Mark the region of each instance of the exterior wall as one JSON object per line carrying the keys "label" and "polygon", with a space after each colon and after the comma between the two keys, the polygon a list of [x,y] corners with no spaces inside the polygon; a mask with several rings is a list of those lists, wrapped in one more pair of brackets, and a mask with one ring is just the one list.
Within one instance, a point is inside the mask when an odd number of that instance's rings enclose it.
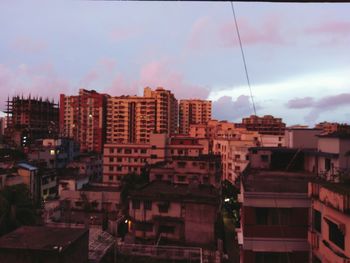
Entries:
{"label": "exterior wall", "polygon": [[262,146],[267,147],[284,147],[286,143],[285,142],[285,136],[283,135],[275,135],[263,134],[261,135],[260,136],[260,141]]}
{"label": "exterior wall", "polygon": [[188,134],[190,129],[190,125],[193,124],[206,124],[211,118],[211,101],[201,100],[181,100],[179,106],[179,133],[182,134]]}
{"label": "exterior wall", "polygon": [[122,177],[128,174],[132,173],[141,174],[143,168],[151,156],[150,153],[150,146],[147,144],[106,144],[104,147],[103,172],[103,182],[109,184],[120,184]]}
{"label": "exterior wall", "polygon": [[321,130],[315,129],[287,129],[285,134],[286,144],[285,146],[291,148],[310,148],[316,149],[317,147],[318,141],[318,137],[315,135],[319,135],[321,132]]}
{"label": "exterior wall", "polygon": [[88,176],[84,177],[79,177],[78,175],[78,178],[64,179],[60,179],[59,181],[58,192],[59,196],[61,195],[62,191],[67,190],[72,190],[74,191],[82,189],[84,185],[88,184],[89,182],[89,178]]}
{"label": "exterior wall", "polygon": [[[132,229],[133,234],[136,238],[149,239],[157,239],[160,234],[165,238],[169,240],[180,241],[185,243],[202,245],[215,244],[215,232],[216,210],[216,206],[197,203],[193,203],[174,201],[170,201],[169,204],[168,212],[160,212],[158,206],[160,204],[164,203],[164,201],[152,199],[152,206],[151,210],[145,210],[144,206],[145,200],[141,200],[139,209],[134,209],[133,207],[132,200],[129,201],[129,215],[132,219]],[[173,233],[161,233],[161,226],[175,227]],[[147,222],[151,227],[147,230],[141,230],[139,226]]]}
{"label": "exterior wall", "polygon": [[153,98],[148,98],[132,96],[123,96],[119,97],[112,97],[108,98],[107,107],[107,143],[145,143],[149,141],[150,134],[155,131],[156,119],[156,100]]}
{"label": "exterior wall", "polygon": [[[310,214],[309,241],[312,251],[313,257],[316,257],[323,262],[343,263],[350,258],[350,230],[348,226],[350,225],[350,216],[348,212],[350,207],[350,195],[348,194],[335,192],[315,183],[309,183],[309,194],[312,199],[312,204]],[[336,225],[344,235],[344,247],[342,248],[331,240],[330,239],[330,222]],[[320,212],[320,228],[316,228],[314,211]]]}
{"label": "exterior wall", "polygon": [[322,152],[333,153],[338,154],[340,151],[340,141],[338,138],[320,137],[319,136],[318,143],[318,150]]}
{"label": "exterior wall", "polygon": [[214,157],[207,160],[203,160],[194,158],[189,158],[187,161],[186,158],[177,159],[158,167],[151,167],[150,172],[150,181],[160,180],[164,180],[169,181],[176,184],[190,184],[194,183],[201,184],[210,184],[214,186],[219,188],[221,185],[221,165],[219,159]]}
{"label": "exterior wall", "polygon": [[249,162],[248,155],[249,151],[248,149],[256,145],[255,140],[226,139],[214,139],[213,144],[213,154],[220,154],[222,159],[223,173],[223,179],[228,180],[233,183],[234,183],[236,179],[239,175],[247,166]]}
{"label": "exterior wall", "polygon": [[217,210],[214,205],[200,204],[190,203],[186,205],[185,222],[185,238],[186,242],[190,243],[199,244],[215,244],[215,224],[217,213],[216,215]]}
{"label": "exterior wall", "polygon": [[89,202],[93,210],[100,211],[104,209],[109,212],[118,211],[119,206],[120,202],[120,192],[116,191],[104,191],[102,188],[101,190],[91,191],[84,191],[64,190],[61,192],[60,199],[62,201],[68,202],[70,204],[70,208],[78,210],[83,210],[84,204],[84,199]]}
{"label": "exterior wall", "polygon": [[148,87],[144,88],[144,98],[154,98],[156,101],[156,123],[155,132],[159,133],[163,133],[172,134],[177,133],[178,119],[178,104],[176,99],[174,95],[170,90],[166,90],[160,87],[154,90]]}
{"label": "exterior wall", "polygon": [[91,91],[80,89],[78,96],[67,96],[63,94],[60,95],[60,132],[62,136],[72,138],[80,144],[80,149],[82,152],[91,151],[102,152],[103,143],[105,142],[105,126],[106,95],[97,93],[96,91]]}

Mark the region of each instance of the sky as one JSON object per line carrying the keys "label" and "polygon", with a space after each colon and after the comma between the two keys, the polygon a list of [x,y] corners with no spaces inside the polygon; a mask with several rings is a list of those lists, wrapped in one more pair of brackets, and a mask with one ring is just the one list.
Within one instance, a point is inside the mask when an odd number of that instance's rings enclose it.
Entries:
{"label": "sky", "polygon": [[[245,74],[230,3],[226,2],[140,2],[118,1],[28,1],[2,0],[0,4],[0,109],[4,110],[7,96],[26,95],[48,97],[58,102],[59,94],[76,95],[80,88],[92,89],[112,95],[142,95],[144,86],[155,88],[160,86],[173,91],[177,99],[192,98],[213,100],[213,117],[222,120],[237,121],[254,113]],[[234,5],[246,59],[257,115],[269,114],[282,118],[288,125],[301,124],[311,125],[323,121],[350,122],[350,4],[250,3],[235,2]]]}

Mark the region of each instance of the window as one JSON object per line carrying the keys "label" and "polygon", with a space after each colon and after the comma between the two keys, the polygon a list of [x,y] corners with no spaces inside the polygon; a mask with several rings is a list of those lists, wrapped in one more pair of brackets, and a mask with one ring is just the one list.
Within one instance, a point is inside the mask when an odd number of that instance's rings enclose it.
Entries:
{"label": "window", "polygon": [[153,201],[148,200],[144,201],[144,210],[152,210],[152,202]]}
{"label": "window", "polygon": [[112,181],[113,180],[113,176],[109,176],[109,181]]}
{"label": "window", "polygon": [[110,157],[109,160],[109,162],[114,162],[114,158],[112,157]]}
{"label": "window", "polygon": [[159,228],[159,232],[162,233],[169,233],[171,234],[175,232],[175,226],[160,225]]}
{"label": "window", "polygon": [[267,155],[261,155],[261,161],[264,162],[268,162],[269,160],[269,156]]}
{"label": "window", "polygon": [[109,166],[109,171],[113,171],[113,166]]}
{"label": "window", "polygon": [[162,174],[157,174],[155,175],[156,179],[157,180],[162,180],[163,176]]}
{"label": "window", "polygon": [[238,154],[235,155],[235,160],[240,160],[240,155]]}
{"label": "window", "polygon": [[145,149],[141,149],[141,154],[143,154],[147,153],[147,150]]}
{"label": "window", "polygon": [[140,209],[140,200],[132,200],[132,209]]}
{"label": "window", "polygon": [[153,154],[149,157],[152,159],[156,159],[157,157],[157,155]]}
{"label": "window", "polygon": [[125,154],[131,154],[131,149],[125,149]]}
{"label": "window", "polygon": [[235,166],[235,172],[239,172],[240,170],[240,166]]}
{"label": "window", "polygon": [[185,176],[182,176],[178,175],[177,177],[179,182],[184,182],[185,180]]}
{"label": "window", "polygon": [[183,168],[186,167],[186,162],[179,162],[177,163],[179,168]]}
{"label": "window", "polygon": [[328,158],[326,158],[325,161],[325,170],[328,171],[330,170],[331,166],[331,160]]}
{"label": "window", "polygon": [[169,209],[170,204],[167,202],[163,202],[158,204],[158,208],[160,213],[167,213]]}
{"label": "window", "polygon": [[329,240],[339,247],[340,248],[344,250],[345,247],[344,242],[344,235],[340,228],[339,230],[339,228],[338,225],[329,220],[327,220],[327,221],[329,228]]}
{"label": "window", "polygon": [[256,215],[256,224],[259,225],[286,225],[290,224],[291,212],[291,210],[287,208],[257,208],[255,209]]}
{"label": "window", "polygon": [[318,211],[314,209],[313,210],[313,226],[314,230],[318,231],[317,232],[321,233],[321,213]]}
{"label": "window", "polygon": [[153,231],[153,224],[151,223],[147,223],[141,222],[143,223],[138,223],[135,225],[135,229],[140,231],[151,232]]}

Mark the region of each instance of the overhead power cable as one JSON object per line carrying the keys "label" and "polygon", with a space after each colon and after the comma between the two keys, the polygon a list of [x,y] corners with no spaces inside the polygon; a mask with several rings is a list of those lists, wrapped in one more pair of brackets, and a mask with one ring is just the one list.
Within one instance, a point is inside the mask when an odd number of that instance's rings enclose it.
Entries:
{"label": "overhead power cable", "polygon": [[231,7],[235,25],[237,35],[239,42],[241,53],[242,58],[244,66],[245,74],[249,90],[252,103],[253,107],[254,115],[257,115],[254,99],[251,87],[246,60],[242,42],[239,29],[238,23],[237,21],[235,9],[232,1],[230,1]]}

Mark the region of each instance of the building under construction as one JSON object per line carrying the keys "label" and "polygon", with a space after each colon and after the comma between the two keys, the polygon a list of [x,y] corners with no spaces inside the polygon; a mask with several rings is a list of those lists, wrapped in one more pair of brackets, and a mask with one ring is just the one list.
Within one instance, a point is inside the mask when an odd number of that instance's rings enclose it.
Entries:
{"label": "building under construction", "polygon": [[50,100],[37,97],[33,98],[29,95],[27,98],[16,96],[12,97],[12,99],[8,98],[7,103],[6,112],[7,129],[6,127],[5,133],[6,141],[13,146],[21,147],[25,147],[35,140],[43,138],[52,138],[57,136],[58,132],[58,119],[59,109],[57,104]]}

